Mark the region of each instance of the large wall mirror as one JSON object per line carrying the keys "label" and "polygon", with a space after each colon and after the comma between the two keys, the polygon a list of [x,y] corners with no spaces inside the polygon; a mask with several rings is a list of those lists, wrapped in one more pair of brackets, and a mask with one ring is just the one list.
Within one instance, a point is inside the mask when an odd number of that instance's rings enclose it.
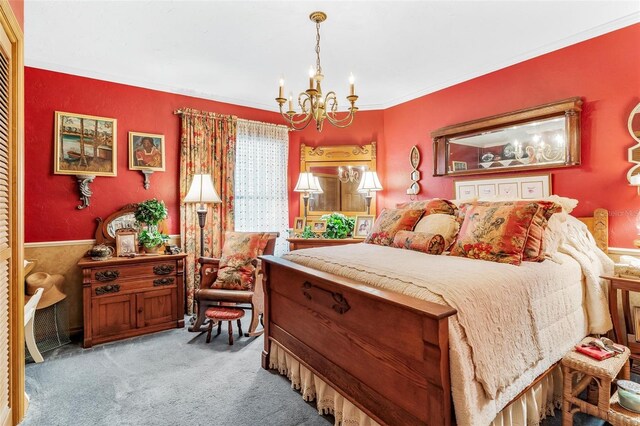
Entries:
{"label": "large wall mirror", "polygon": [[[318,180],[323,193],[312,193],[309,200],[308,215],[309,219],[316,219],[325,214],[340,212],[348,216],[364,215],[368,213],[364,196],[357,189],[364,171],[376,171],[376,142],[366,145],[347,145],[311,147],[303,144],[301,148],[301,161],[300,170],[313,173]],[[375,195],[371,204],[371,214],[376,215]],[[300,216],[304,216],[304,209],[301,194],[300,211]]]}
{"label": "large wall mirror", "polygon": [[580,115],[582,100],[576,97],[570,99],[445,127],[431,133],[434,143],[434,176],[480,174],[532,169],[562,167],[580,164]]}

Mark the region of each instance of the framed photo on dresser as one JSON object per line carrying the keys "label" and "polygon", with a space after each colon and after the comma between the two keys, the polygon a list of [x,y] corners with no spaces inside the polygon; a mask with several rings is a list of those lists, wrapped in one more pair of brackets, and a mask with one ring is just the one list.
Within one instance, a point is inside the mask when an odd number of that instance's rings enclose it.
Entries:
{"label": "framed photo on dresser", "polygon": [[116,237],[115,235],[116,243],[116,257],[135,255],[137,253],[138,243],[137,239],[138,231],[134,229],[128,228],[124,228],[116,230]]}
{"label": "framed photo on dresser", "polygon": [[373,226],[375,219],[373,215],[360,215],[356,217],[353,233],[353,238],[366,238]]}

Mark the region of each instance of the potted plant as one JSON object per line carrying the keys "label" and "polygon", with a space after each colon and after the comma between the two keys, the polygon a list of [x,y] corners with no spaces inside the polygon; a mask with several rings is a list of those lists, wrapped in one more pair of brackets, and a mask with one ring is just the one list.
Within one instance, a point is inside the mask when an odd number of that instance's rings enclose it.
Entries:
{"label": "potted plant", "polygon": [[137,222],[146,225],[148,230],[157,231],[158,223],[168,217],[168,212],[163,201],[160,201],[155,198],[139,203],[134,215]]}
{"label": "potted plant", "polygon": [[147,253],[157,253],[159,250],[169,239],[168,235],[163,234],[156,230],[141,230],[139,237],[139,242],[143,249]]}
{"label": "potted plant", "polygon": [[326,221],[326,230],[323,235],[324,238],[333,239],[343,239],[352,234],[355,223],[355,219],[349,218],[342,214],[334,212],[334,213],[328,215],[324,215],[320,218]]}
{"label": "potted plant", "polygon": [[152,199],[139,203],[134,215],[137,222],[145,226],[140,232],[138,240],[144,251],[148,253],[157,253],[163,245],[169,240],[168,236],[158,231],[158,223],[168,217],[168,212],[163,201],[155,199]]}

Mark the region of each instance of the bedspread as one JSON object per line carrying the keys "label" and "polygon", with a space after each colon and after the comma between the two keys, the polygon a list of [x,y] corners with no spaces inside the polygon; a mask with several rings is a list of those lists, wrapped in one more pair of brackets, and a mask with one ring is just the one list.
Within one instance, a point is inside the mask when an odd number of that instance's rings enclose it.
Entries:
{"label": "bedspread", "polygon": [[583,303],[583,274],[580,264],[567,254],[558,254],[558,262],[524,263],[520,267],[464,258],[428,255],[423,253],[365,244],[300,250],[284,255],[288,260],[323,271],[356,280],[360,282],[437,303],[450,305],[458,309],[458,314],[449,320],[450,357],[452,392],[458,425],[486,425],[520,392],[555,362],[587,333],[588,326]]}

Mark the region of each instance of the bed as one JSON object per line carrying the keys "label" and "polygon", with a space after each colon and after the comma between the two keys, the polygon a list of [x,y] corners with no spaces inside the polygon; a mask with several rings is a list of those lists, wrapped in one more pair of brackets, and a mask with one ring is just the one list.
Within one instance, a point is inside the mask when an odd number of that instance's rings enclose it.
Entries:
{"label": "bed", "polygon": [[[469,383],[477,387],[478,378],[460,362],[466,356],[475,356],[457,340],[465,330],[458,325],[463,315],[436,294],[421,299],[368,282],[370,275],[386,275],[387,282],[392,282],[388,268],[382,273],[367,271],[377,266],[366,262],[368,257],[380,256],[375,262],[382,271],[394,256],[390,248],[356,248],[363,245],[353,245],[341,250],[360,250],[352,255],[361,262],[353,269],[357,272],[351,276],[349,263],[340,264],[338,259],[350,257],[350,252],[333,249],[310,249],[297,252],[295,261],[269,256],[262,257],[263,284],[265,291],[265,336],[262,366],[266,369],[274,366],[272,355],[283,356],[283,352],[364,414],[370,422],[392,425],[415,425],[488,424],[512,402],[520,400],[535,385],[553,378],[555,365],[565,351],[587,334],[586,311],[581,305],[568,308],[567,318],[559,319],[567,340],[560,347],[540,351],[543,359],[523,360],[528,370],[506,387],[502,383],[482,384],[484,392],[493,392],[492,406],[475,407],[472,394],[482,395],[482,390],[469,388]],[[544,297],[555,302],[557,298],[551,293],[565,290],[549,287],[558,273],[566,274],[566,279],[556,281],[571,282],[572,290],[566,290],[567,301],[576,299],[576,288],[581,289],[583,278],[578,262],[569,261],[567,256],[564,267],[544,262],[524,267],[541,270],[546,278],[537,288],[540,292],[549,291]],[[583,220],[596,238],[598,246],[607,250],[607,210],[597,209],[593,216]],[[503,270],[515,280],[523,279],[524,275],[510,266]],[[448,270],[455,269],[460,259],[453,259],[444,267]],[[472,309],[463,314],[473,320]],[[474,281],[466,270],[467,281]]]}

